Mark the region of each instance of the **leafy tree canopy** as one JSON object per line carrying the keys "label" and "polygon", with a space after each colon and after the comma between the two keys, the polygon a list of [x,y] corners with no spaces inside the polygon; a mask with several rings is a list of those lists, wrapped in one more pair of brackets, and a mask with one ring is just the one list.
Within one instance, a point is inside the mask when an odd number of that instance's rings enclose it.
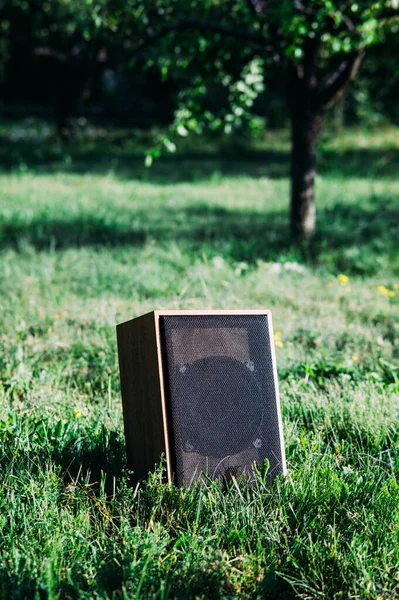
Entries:
{"label": "leafy tree canopy", "polygon": [[[298,76],[308,81],[313,91],[313,101],[323,110],[335,101],[368,47],[384,40],[385,31],[396,26],[395,18],[399,13],[397,0],[378,1],[364,0],[357,2],[337,0],[151,0],[143,1],[133,0],[109,2],[105,5],[86,0],[87,9],[92,11],[92,22],[122,37],[125,50],[132,60],[145,56],[149,64],[157,64],[165,76],[184,70],[189,71],[188,84],[182,92],[180,106],[176,116],[176,132],[184,135],[191,130],[197,131],[205,124],[215,127],[222,125],[227,132],[251,113],[256,97],[263,89],[263,72],[274,68],[277,76],[286,78],[294,68]],[[201,99],[209,95],[209,86],[214,89],[224,87],[230,108],[221,115],[204,109]]]}
{"label": "leafy tree canopy", "polygon": [[266,73],[279,79],[285,92],[292,128],[291,195],[291,227],[294,235],[310,238],[314,233],[315,215],[313,192],[316,167],[315,142],[322,126],[324,114],[342,95],[348,83],[355,77],[364,56],[370,46],[384,41],[386,33],[398,27],[399,0],[111,0],[46,0],[43,4],[37,0],[3,0],[0,5],[1,27],[8,31],[13,28],[17,34],[23,20],[16,22],[15,13],[29,15],[34,25],[31,29],[37,54],[50,55],[71,64],[81,55],[87,63],[97,61],[108,52],[116,54],[123,63],[132,65],[137,60],[143,61],[150,67],[156,65],[166,79],[170,75],[181,78],[180,92],[174,123],[169,133],[161,135],[158,145],[147,155],[146,162],[149,166],[164,146],[168,151],[175,151],[177,138],[206,128],[222,129],[227,133],[252,119],[257,98],[264,89]]}

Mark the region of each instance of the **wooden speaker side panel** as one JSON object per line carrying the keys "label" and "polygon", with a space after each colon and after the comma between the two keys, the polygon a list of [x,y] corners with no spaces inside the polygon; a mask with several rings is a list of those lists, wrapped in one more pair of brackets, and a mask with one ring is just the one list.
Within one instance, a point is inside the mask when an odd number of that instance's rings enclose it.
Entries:
{"label": "wooden speaker side panel", "polygon": [[267,315],[268,320],[269,332],[270,333],[269,337],[270,341],[272,358],[273,366],[273,372],[274,382],[276,393],[277,410],[280,442],[281,452],[282,468],[282,472],[285,476],[287,473],[284,438],[282,422],[281,411],[280,399],[279,392],[279,386],[277,370],[277,366],[274,342],[274,336],[272,318],[270,310]]}
{"label": "wooden speaker side panel", "polygon": [[146,478],[148,474],[160,460],[162,454],[166,453],[164,423],[161,396],[161,386],[154,312],[121,324],[117,326],[117,334],[121,387],[126,443],[128,467],[134,471],[133,479],[137,481]]}

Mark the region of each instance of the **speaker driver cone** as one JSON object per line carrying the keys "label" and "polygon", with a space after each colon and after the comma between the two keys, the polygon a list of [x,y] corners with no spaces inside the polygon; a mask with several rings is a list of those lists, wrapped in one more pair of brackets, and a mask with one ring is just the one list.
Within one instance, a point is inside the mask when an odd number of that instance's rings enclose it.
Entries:
{"label": "speaker driver cone", "polygon": [[213,356],[198,360],[190,364],[181,365],[176,374],[177,393],[179,400],[178,420],[179,442],[185,452],[196,452],[206,456],[221,457],[238,453],[247,448],[259,447],[261,443],[263,400],[261,389],[256,377],[256,372],[252,363],[244,363],[226,356]]}

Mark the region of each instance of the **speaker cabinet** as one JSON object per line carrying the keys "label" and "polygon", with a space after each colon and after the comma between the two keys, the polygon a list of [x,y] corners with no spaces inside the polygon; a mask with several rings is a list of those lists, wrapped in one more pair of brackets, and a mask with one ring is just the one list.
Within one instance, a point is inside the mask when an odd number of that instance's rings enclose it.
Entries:
{"label": "speaker cabinet", "polygon": [[253,478],[253,465],[268,459],[270,463],[269,475],[273,476],[286,471],[271,317],[269,310],[246,311],[155,311],[117,326],[118,347],[128,465],[137,480],[144,479],[165,454],[168,481],[184,487],[205,476],[225,482],[233,476]]}

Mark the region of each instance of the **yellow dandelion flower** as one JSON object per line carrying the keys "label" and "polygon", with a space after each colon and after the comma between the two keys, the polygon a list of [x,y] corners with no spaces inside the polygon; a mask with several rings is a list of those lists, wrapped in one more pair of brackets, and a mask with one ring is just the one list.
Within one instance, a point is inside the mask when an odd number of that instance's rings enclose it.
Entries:
{"label": "yellow dandelion flower", "polygon": [[281,341],[282,333],[281,331],[276,331],[274,334],[274,342],[275,346],[280,348],[283,347],[283,342]]}
{"label": "yellow dandelion flower", "polygon": [[390,290],[384,286],[383,285],[379,285],[377,288],[378,293],[388,298],[392,298],[396,295],[394,291]]}
{"label": "yellow dandelion flower", "polygon": [[357,362],[359,359],[358,355],[354,354],[353,356],[352,354],[352,360],[355,362]]}
{"label": "yellow dandelion flower", "polygon": [[64,310],[62,311],[61,311],[56,314],[56,318],[60,319],[64,319],[68,314],[68,312]]}
{"label": "yellow dandelion flower", "polygon": [[77,419],[82,417],[82,413],[79,409],[75,408],[74,410],[75,416]]}
{"label": "yellow dandelion flower", "polygon": [[339,274],[337,277],[338,281],[344,286],[348,284],[349,280],[349,278],[348,276],[343,274]]}

